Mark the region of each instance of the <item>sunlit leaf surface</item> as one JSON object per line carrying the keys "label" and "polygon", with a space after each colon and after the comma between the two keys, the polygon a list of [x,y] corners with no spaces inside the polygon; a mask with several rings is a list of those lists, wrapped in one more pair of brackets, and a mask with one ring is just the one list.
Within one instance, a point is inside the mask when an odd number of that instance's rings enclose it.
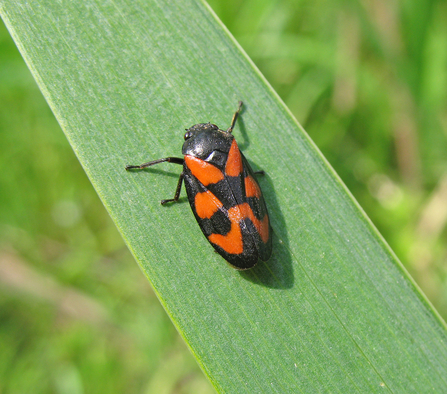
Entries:
{"label": "sunlit leaf surface", "polygon": [[[444,392],[447,385],[447,352],[445,327],[333,171],[247,57],[203,3],[194,0],[158,1],[70,2],[3,0],[0,7],[4,20],[51,107],[97,191],[172,320],[218,391],[231,393],[280,392]],[[161,208],[159,201],[173,195],[180,167],[166,164],[140,172],[127,173],[123,167],[162,157],[181,155],[183,129],[196,123],[210,121],[227,128],[239,99],[246,105],[234,133],[252,166],[267,173],[260,181],[270,211],[274,248],[272,260],[244,273],[233,270],[212,249],[197,227],[184,194],[179,204]]]}

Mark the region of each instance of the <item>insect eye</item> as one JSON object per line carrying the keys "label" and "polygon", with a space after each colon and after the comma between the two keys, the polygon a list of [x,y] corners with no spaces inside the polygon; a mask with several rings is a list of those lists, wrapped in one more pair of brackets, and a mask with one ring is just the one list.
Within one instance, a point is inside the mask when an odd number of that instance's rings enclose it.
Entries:
{"label": "insect eye", "polygon": [[184,135],[184,139],[186,140],[192,137],[192,133],[191,131],[187,131]]}

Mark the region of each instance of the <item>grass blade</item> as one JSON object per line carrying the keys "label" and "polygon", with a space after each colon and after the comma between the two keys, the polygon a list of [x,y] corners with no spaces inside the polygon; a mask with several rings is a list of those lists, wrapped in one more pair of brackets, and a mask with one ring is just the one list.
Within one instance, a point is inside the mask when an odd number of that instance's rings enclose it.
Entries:
{"label": "grass blade", "polygon": [[[160,1],[119,1],[112,3],[86,1],[81,4],[45,2],[2,1],[1,13],[35,78],[101,198],[174,323],[219,392],[383,392],[442,392],[447,383],[445,362],[447,354],[445,325],[423,296],[330,167],[247,57],[202,2],[187,0],[170,4]],[[125,173],[124,166],[180,153],[183,129],[196,123],[210,121],[226,128],[239,98],[247,104],[234,132],[253,168],[262,168],[268,174],[261,182],[269,207],[274,234],[274,255],[271,261],[242,274],[229,268],[204,240],[183,196],[183,203],[161,208],[159,200],[172,196],[179,170],[168,165],[138,173]]]}

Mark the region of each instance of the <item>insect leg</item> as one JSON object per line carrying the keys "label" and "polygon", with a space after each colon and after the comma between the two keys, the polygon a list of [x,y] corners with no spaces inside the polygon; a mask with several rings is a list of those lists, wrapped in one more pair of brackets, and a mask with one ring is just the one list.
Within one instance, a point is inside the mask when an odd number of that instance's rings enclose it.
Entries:
{"label": "insect leg", "polygon": [[243,103],[242,101],[239,101],[238,105],[238,109],[237,110],[234,114],[232,119],[230,127],[228,128],[226,132],[228,133],[232,133],[234,127],[237,119],[242,107]]}
{"label": "insect leg", "polygon": [[[143,169],[159,163],[167,162],[177,164],[183,165],[185,159],[181,158],[172,157],[163,158],[138,165],[128,165],[124,168],[127,170],[134,169]],[[184,175],[183,172],[180,175],[175,194],[173,199],[166,199],[161,201],[162,206],[163,205],[169,202],[177,202],[179,198]]]}
{"label": "insect leg", "polygon": [[181,158],[171,157],[166,157],[168,158],[164,158],[145,163],[144,163],[140,165],[128,165],[124,168],[127,170],[134,169],[143,169],[148,167],[159,163],[166,162],[183,165],[185,159]]}
{"label": "insect leg", "polygon": [[179,198],[181,190],[181,188],[184,176],[184,173],[182,172],[179,177],[179,178],[175,194],[173,199],[166,199],[161,201],[161,204],[164,205],[167,203],[172,202],[177,202]]}

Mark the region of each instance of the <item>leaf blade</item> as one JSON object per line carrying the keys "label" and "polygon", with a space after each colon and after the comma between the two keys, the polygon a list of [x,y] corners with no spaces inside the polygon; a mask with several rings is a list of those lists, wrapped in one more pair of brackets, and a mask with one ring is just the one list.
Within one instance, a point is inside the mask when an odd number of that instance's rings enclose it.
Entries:
{"label": "leaf blade", "polygon": [[[1,12],[47,99],[95,187],[157,293],[166,310],[219,391],[238,392],[245,386],[248,392],[279,391],[380,391],[385,387],[392,391],[445,387],[445,327],[374,228],[322,156],[250,61],[202,3],[184,0],[168,7],[161,2],[117,2],[109,4],[58,5],[44,1],[31,4],[5,1]],[[243,274],[230,270],[205,242],[185,203],[167,209],[159,207],[159,200],[168,197],[175,188],[177,172],[167,166],[139,173],[125,173],[124,165],[179,154],[181,130],[195,123],[211,121],[225,128],[240,98],[247,104],[235,130],[237,138],[241,136],[247,158],[269,174],[261,183],[268,203],[274,230],[274,256],[271,261]],[[425,374],[426,365],[431,365],[432,375]]]}

